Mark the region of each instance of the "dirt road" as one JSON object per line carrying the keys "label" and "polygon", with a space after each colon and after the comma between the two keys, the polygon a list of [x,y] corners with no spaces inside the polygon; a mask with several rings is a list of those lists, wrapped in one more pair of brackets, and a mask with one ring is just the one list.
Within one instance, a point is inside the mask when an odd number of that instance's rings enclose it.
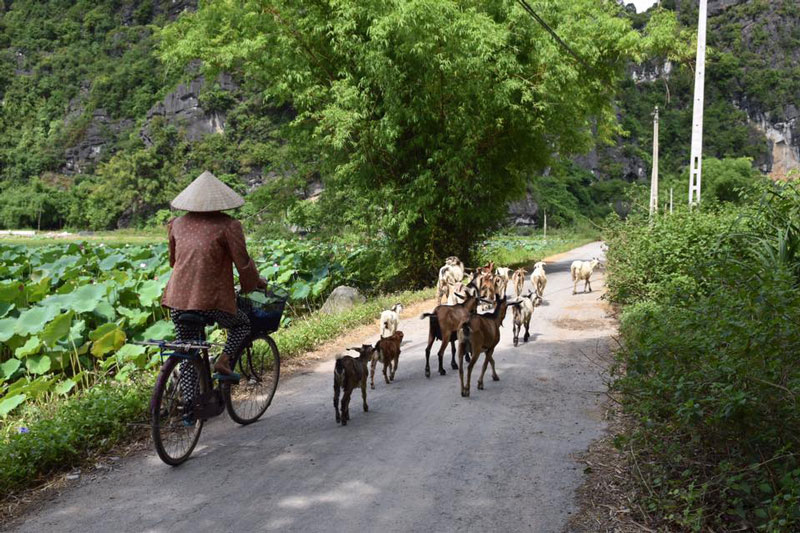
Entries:
{"label": "dirt road", "polygon": [[332,360],[280,383],[275,401],[261,422],[242,428],[223,416],[208,423],[191,460],[176,469],[163,465],[152,451],[123,461],[120,467],[100,478],[79,483],[16,524],[16,531],[136,532],[187,531],[437,531],[562,531],[575,508],[574,492],[582,480],[582,466],[573,459],[603,432],[600,409],[602,384],[596,367],[584,356],[606,348],[614,324],[601,300],[603,271],[595,272],[594,293],[571,295],[569,262],[601,255],[599,242],[563,254],[547,268],[548,278],[544,305],[534,312],[531,342],[513,348],[510,311],[495,356],[500,382],[487,378],[485,391],[472,390],[471,398],[460,397],[457,370],[439,377],[432,354],[432,377],[424,377],[424,353],[428,322],[413,317],[400,322],[406,338],[395,383],[388,386],[376,379],[376,390],[368,392],[369,413],[364,413],[356,393],[351,404],[351,423],[344,428],[335,423],[332,402]]}

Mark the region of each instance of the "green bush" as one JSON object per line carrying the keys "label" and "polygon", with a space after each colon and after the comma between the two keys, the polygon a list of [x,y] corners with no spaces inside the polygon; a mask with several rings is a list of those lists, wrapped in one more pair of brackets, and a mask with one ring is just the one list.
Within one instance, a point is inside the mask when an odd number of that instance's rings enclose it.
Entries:
{"label": "green bush", "polygon": [[692,530],[764,529],[771,531],[796,531],[800,526],[800,388],[800,367],[796,364],[800,346],[800,233],[800,186],[768,187],[758,202],[733,210],[688,212],[656,219],[652,224],[631,222],[616,228],[609,241],[608,281],[614,301],[631,304],[622,313],[619,364],[626,372],[614,385],[623,398],[626,411],[639,422],[626,441],[638,456],[646,489],[644,507],[664,523]]}
{"label": "green bush", "polygon": [[5,425],[0,443],[0,493],[4,494],[33,485],[46,474],[71,468],[81,463],[89,453],[106,451],[132,433],[135,427],[132,423],[146,423],[146,408],[153,380],[143,380],[125,384],[112,383],[100,384],[69,398],[44,405],[30,406],[16,423]]}

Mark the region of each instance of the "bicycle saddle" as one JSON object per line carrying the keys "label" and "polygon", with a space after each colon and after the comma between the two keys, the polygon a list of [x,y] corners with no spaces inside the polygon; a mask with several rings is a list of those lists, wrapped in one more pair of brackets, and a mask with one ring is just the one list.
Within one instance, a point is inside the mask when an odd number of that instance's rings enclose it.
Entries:
{"label": "bicycle saddle", "polygon": [[213,320],[208,319],[198,314],[190,312],[185,312],[180,314],[176,321],[180,323],[191,326],[202,327],[213,324]]}

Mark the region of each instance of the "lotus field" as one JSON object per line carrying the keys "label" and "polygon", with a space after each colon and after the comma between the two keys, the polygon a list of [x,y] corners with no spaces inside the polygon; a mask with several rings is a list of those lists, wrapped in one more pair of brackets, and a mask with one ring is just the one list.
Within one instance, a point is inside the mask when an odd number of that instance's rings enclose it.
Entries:
{"label": "lotus field", "polygon": [[[164,309],[160,305],[160,298],[170,274],[166,244],[113,246],[75,242],[32,247],[0,244],[0,418],[27,402],[48,400],[52,395],[66,395],[77,388],[89,387],[100,379],[128,380],[137,371],[155,367],[161,362],[155,350],[134,344],[137,340],[173,338],[173,328]],[[320,245],[299,241],[274,240],[251,243],[250,247],[261,272],[272,284],[287,288],[295,312],[321,299],[336,282],[342,282],[346,271],[356,271],[363,258],[363,249]]]}

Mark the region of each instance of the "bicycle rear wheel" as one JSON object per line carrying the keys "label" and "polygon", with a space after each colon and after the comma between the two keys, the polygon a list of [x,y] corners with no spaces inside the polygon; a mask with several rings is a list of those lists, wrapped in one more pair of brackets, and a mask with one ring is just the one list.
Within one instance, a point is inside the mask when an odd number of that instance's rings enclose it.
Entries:
{"label": "bicycle rear wheel", "polygon": [[[179,465],[188,459],[198,441],[204,422],[196,418],[191,412],[192,402],[187,396],[199,395],[205,387],[201,385],[201,367],[199,359],[195,360],[170,357],[162,366],[151,401],[151,422],[152,436],[156,451],[163,462],[172,466]],[[194,369],[194,377],[181,385],[181,378],[191,376]]]}
{"label": "bicycle rear wheel", "polygon": [[263,339],[264,344],[259,344],[255,350],[253,345],[247,347],[240,357],[234,369],[242,376],[238,385],[223,384],[223,393],[225,397],[227,410],[231,418],[236,422],[243,425],[252,423],[259,419],[270,405],[277,388],[280,372],[280,358],[278,349],[273,339],[268,336]]}

